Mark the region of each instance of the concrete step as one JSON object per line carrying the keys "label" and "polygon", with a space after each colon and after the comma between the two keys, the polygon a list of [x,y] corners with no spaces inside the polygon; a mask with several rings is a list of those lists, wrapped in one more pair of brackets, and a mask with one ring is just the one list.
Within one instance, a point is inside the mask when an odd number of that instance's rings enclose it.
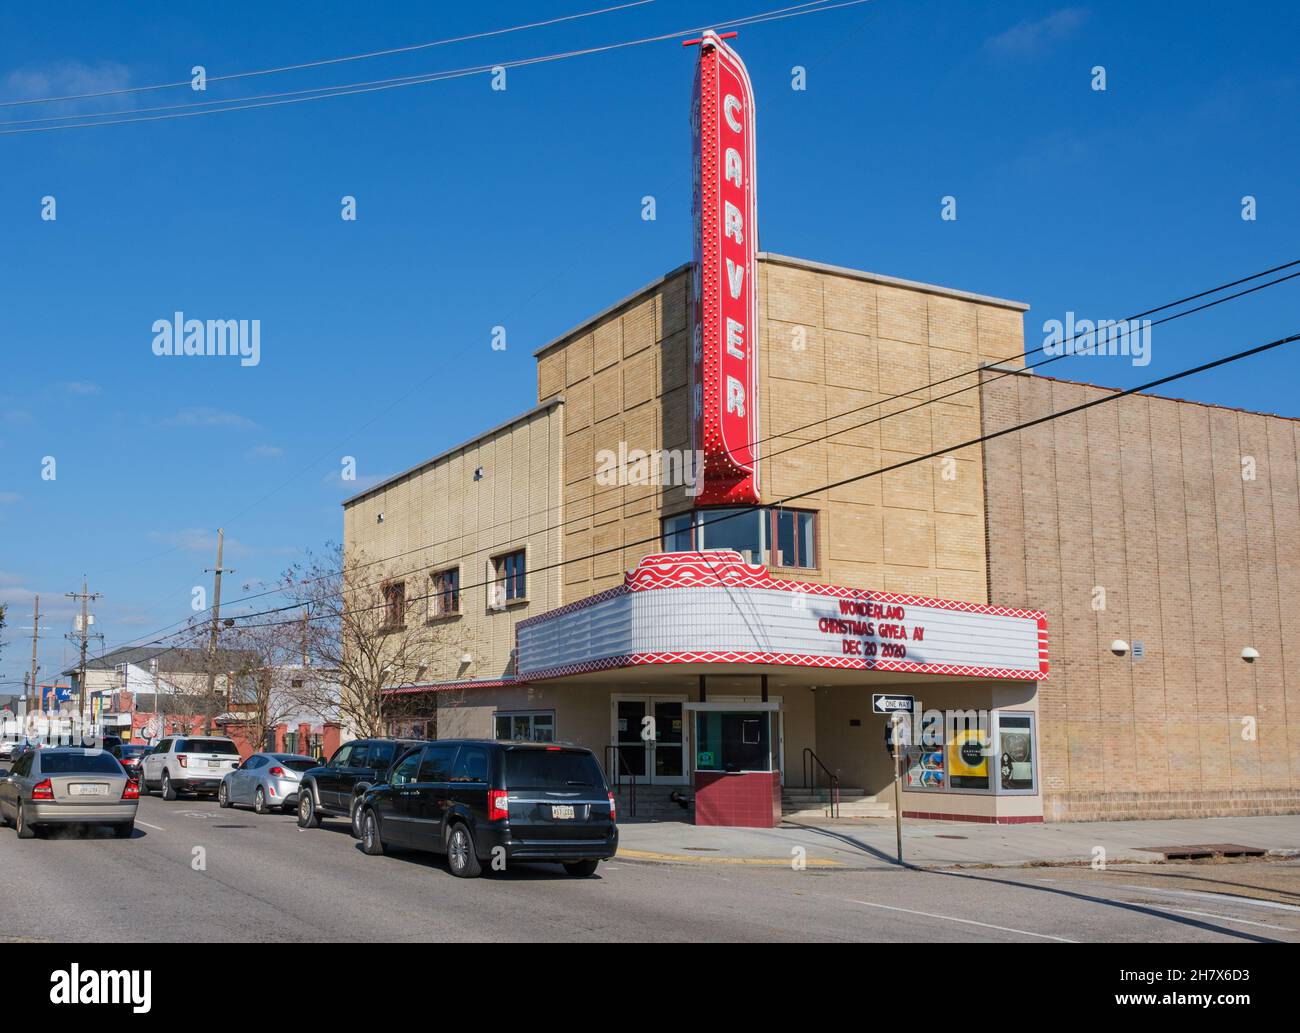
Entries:
{"label": "concrete step", "polygon": [[[893,808],[888,803],[869,803],[840,806],[838,818],[892,818],[894,813]],[[784,818],[811,820],[825,819],[831,816],[829,805],[815,808],[783,808],[782,814]]]}

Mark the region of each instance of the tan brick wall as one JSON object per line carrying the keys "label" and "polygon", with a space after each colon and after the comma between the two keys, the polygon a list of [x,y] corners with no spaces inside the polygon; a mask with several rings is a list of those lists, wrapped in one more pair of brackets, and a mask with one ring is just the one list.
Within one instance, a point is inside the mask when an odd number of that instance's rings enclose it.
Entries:
{"label": "tan brick wall", "polygon": [[[498,678],[509,669],[516,621],[560,605],[560,519],[563,404],[533,413],[402,476],[344,506],[344,545],[370,561],[395,556],[391,563],[374,567],[406,578],[408,603],[426,620],[430,615],[430,576],[441,568],[460,567],[461,616],[435,619],[443,655],[432,658],[428,680]],[[486,582],[490,556],[520,548],[527,549],[527,601],[501,610],[489,610]],[[460,665],[458,658],[467,651],[475,657],[469,666]],[[473,479],[477,467],[484,468],[482,480]]]}
{"label": "tan brick wall", "polygon": [[[1300,504],[1297,493],[1300,422],[1157,397],[1130,396],[985,445],[990,593],[999,603],[1047,611],[1052,674],[1039,688],[1041,778],[1048,821],[1300,812]],[[1109,394],[1106,389],[1027,375],[991,378],[982,389],[985,431],[992,431]],[[1116,638],[1145,644],[1143,660],[1114,658],[1108,646]],[[1246,645],[1258,649],[1262,659],[1250,666],[1238,658]],[[1243,478],[1243,458],[1254,458],[1255,479]],[[1255,720],[1256,738],[1243,737],[1243,719]],[[1093,608],[1097,589],[1105,590],[1105,609]]]}
{"label": "tan brick wall", "polygon": [[[977,364],[1020,354],[1024,346],[1020,309],[843,271],[838,272],[772,257],[760,261],[761,335],[760,386],[761,492],[767,503],[979,436],[980,418]],[[565,394],[564,526],[564,599],[569,602],[616,584],[642,556],[658,550],[662,516],[691,508],[682,489],[596,484],[595,458],[603,449],[689,449],[688,273],[681,271],[543,350],[538,359],[538,400]],[[799,500],[791,505],[819,511],[818,567],[813,571],[775,568],[777,574],[860,587],[987,602],[982,451],[974,446]],[[929,381],[956,378],[932,390]]]}

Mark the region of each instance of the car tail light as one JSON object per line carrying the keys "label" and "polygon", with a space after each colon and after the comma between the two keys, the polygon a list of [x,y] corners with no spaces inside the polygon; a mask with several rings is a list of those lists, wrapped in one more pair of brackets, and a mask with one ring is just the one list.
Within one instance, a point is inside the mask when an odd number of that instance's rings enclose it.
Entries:
{"label": "car tail light", "polygon": [[285,773],[284,769],[278,766],[276,766],[269,769],[268,774],[275,777],[285,777]]}
{"label": "car tail light", "polygon": [[133,778],[129,778],[125,784],[121,798],[123,800],[138,800],[139,796],[139,784],[137,780]]}
{"label": "car tail light", "polygon": [[610,822],[616,822],[616,804],[614,794],[611,792],[607,792],[607,797],[609,802],[610,812]]}
{"label": "car tail light", "polygon": [[546,751],[551,752],[558,752],[562,750],[562,747],[558,746],[545,746]]}
{"label": "car tail light", "polygon": [[187,767],[188,758],[187,755],[182,754],[178,754],[177,757],[178,762],[181,767]]}
{"label": "car tail light", "polygon": [[34,786],[32,790],[32,800],[53,800],[53,788],[50,779],[46,778]]}
{"label": "car tail light", "polygon": [[508,792],[501,790],[489,790],[488,799],[488,819],[491,821],[508,819],[509,815],[508,804]]}

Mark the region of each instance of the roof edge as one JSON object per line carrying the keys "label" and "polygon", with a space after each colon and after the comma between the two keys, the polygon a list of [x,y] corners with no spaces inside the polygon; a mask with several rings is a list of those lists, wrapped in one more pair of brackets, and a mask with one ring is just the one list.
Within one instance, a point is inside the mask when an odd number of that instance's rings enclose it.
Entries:
{"label": "roof edge", "polygon": [[693,263],[687,262],[680,265],[589,317],[535,350],[532,355],[537,358],[550,349],[564,342],[604,319],[640,296],[649,292],[690,268]]}
{"label": "roof edge", "polygon": [[1029,311],[1030,304],[901,278],[798,258],[773,252],[759,252],[758,259],[776,264],[833,274],[879,284],[904,288],[947,297],[1021,311]]}
{"label": "roof edge", "polygon": [[419,472],[453,455],[525,421],[541,413],[564,403],[564,394],[556,394],[528,410],[499,424],[432,457],[388,477],[374,485],[343,500],[340,505],[346,507],[390,486],[396,482]]}

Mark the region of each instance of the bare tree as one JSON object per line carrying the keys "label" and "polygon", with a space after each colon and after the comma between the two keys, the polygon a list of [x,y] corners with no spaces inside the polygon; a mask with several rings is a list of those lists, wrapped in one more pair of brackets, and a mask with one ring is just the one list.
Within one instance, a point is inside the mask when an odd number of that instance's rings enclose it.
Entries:
{"label": "bare tree", "polygon": [[[303,686],[303,700],[316,710],[334,709],[339,721],[359,736],[387,734],[390,724],[411,714],[407,697],[393,691],[442,678],[459,650],[453,650],[451,625],[429,618],[428,593],[418,576],[368,562],[362,553],[331,544],[322,555],[313,555],[287,573],[282,588],[305,605],[307,618],[293,624],[314,667],[335,673],[336,685],[320,678]],[[333,695],[333,699],[321,698],[322,689]]]}

